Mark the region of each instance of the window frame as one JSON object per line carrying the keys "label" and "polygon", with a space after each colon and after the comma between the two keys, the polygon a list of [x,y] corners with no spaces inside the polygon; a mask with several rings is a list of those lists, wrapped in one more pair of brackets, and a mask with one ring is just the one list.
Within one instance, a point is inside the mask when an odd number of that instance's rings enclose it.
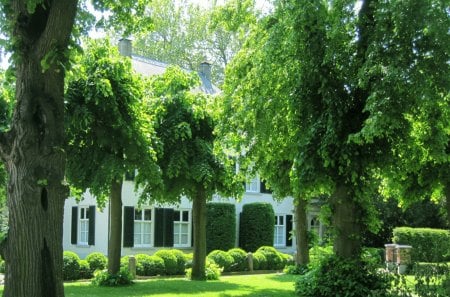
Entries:
{"label": "window frame", "polygon": [[[274,234],[274,247],[286,247],[286,235],[287,221],[286,214],[275,214]],[[282,243],[281,241],[281,243],[276,240],[279,238],[279,232],[281,232]],[[280,220],[278,219],[281,217],[283,221],[282,224],[279,224]]]}
{"label": "window frame", "polygon": [[[89,237],[90,215],[90,208],[87,204],[82,206],[78,206],[77,225],[78,223],[77,241],[77,245],[84,246],[88,246],[89,244]],[[86,241],[82,241],[83,235],[85,235]],[[84,216],[82,219],[82,214],[84,214]]]}
{"label": "window frame", "polygon": [[[175,220],[174,216],[173,225],[174,230],[173,233],[173,246],[176,247],[180,248],[187,247],[191,247],[191,243],[192,217],[192,213],[190,209],[174,209],[174,215],[175,217],[175,212],[179,212],[180,214],[179,220]],[[181,233],[181,226],[183,225],[187,225],[187,239],[185,243],[181,243],[182,235],[186,233]],[[184,211],[188,213],[188,219],[187,221],[183,221],[183,215]],[[179,231],[176,236],[177,227],[179,227],[178,230]],[[180,243],[175,243],[178,241]]]}
{"label": "window frame", "polygon": [[[148,248],[153,247],[154,243],[154,209],[152,208],[144,208],[140,209],[138,208],[134,208],[133,215],[133,247],[136,248]],[[150,233],[146,233],[142,231],[146,228],[141,228],[146,224],[150,225]],[[145,220],[145,213],[146,211],[150,211],[150,220]],[[150,243],[144,243],[145,236],[147,234],[149,234]],[[141,212],[141,219],[137,220],[136,219],[136,214],[137,210]],[[136,244],[136,235],[139,234],[141,244]],[[135,232],[137,231],[136,224],[140,224],[140,231],[139,233]]]}

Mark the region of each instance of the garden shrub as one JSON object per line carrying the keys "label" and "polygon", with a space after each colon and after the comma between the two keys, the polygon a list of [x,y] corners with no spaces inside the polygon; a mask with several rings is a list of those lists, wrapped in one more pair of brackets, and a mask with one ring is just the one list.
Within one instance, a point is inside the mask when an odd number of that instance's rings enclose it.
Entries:
{"label": "garden shrub", "polygon": [[99,252],[93,252],[86,257],[86,260],[88,263],[92,273],[97,270],[103,270],[106,268],[107,262],[107,257],[101,253]]}
{"label": "garden shrub", "polygon": [[93,277],[93,274],[91,269],[90,268],[89,263],[85,260],[80,260],[79,263],[79,268],[80,266],[79,273],[79,278],[84,279],[89,279]]}
{"label": "garden shrub", "polygon": [[2,259],[0,259],[0,273],[5,273],[5,261]]}
{"label": "garden shrub", "polygon": [[208,253],[214,250],[227,250],[235,246],[236,236],[236,209],[234,204],[228,203],[207,203],[206,239],[207,253]]}
{"label": "garden shrub", "polygon": [[390,286],[390,280],[388,276],[369,264],[357,259],[357,260],[342,259],[335,256],[331,256],[326,259],[317,267],[300,276],[295,285],[295,289],[297,296],[304,297],[336,297],[359,296],[385,296]]}
{"label": "garden shrub", "polygon": [[192,268],[193,257],[193,253],[187,253],[189,254],[185,254],[186,259],[186,263],[185,268]]}
{"label": "garden shrub", "polygon": [[[448,278],[450,275],[450,266],[446,263],[417,263],[413,265],[412,272],[414,276],[415,280],[415,285],[414,287],[416,296],[431,296],[435,297],[444,296],[450,296],[448,293],[450,292],[449,287]],[[435,285],[440,284],[442,285]]]}
{"label": "garden shrub", "polygon": [[283,269],[283,273],[287,274],[296,275],[300,275],[305,274],[308,270],[308,269],[307,265],[288,265]]}
{"label": "garden shrub", "polygon": [[129,256],[123,256],[120,261],[120,266],[126,268],[128,268],[129,258]]}
{"label": "garden shrub", "polygon": [[184,275],[185,274],[186,264],[188,259],[187,255],[183,252],[179,250],[175,249],[170,250],[177,260],[177,270],[176,274],[180,275]]}
{"label": "garden shrub", "polygon": [[239,232],[240,236],[239,237],[240,247],[245,250],[251,252],[255,252],[260,246],[273,246],[275,215],[272,205],[268,203],[251,203],[243,206],[243,208],[240,219]]}
{"label": "garden shrub", "polygon": [[253,253],[253,269],[256,270],[263,270],[267,269],[267,262],[266,258],[264,254],[260,252],[257,252]]}
{"label": "garden shrub", "polygon": [[70,251],[64,251],[63,256],[63,279],[66,280],[76,280],[80,278],[80,266],[79,262],[80,260],[79,256],[75,253]]}
{"label": "garden shrub", "polygon": [[106,271],[108,270],[101,270],[103,271],[98,270],[94,273],[94,277],[92,280],[92,284],[98,286],[122,286],[129,285],[133,284],[133,277],[132,275],[127,268],[121,267],[119,272],[116,274],[111,274]]}
{"label": "garden shrub", "polygon": [[274,247],[268,246],[262,246],[256,251],[262,253],[265,257],[267,261],[267,268],[265,269],[274,270],[279,270],[284,268],[284,262],[283,258],[280,254]]}
{"label": "garden shrub", "polygon": [[233,263],[230,268],[230,271],[244,271],[248,270],[247,253],[243,250],[239,248],[233,248],[227,251],[227,253],[233,258]]}
{"label": "garden shrub", "polygon": [[330,244],[330,246],[324,246],[326,247],[319,246],[315,246],[313,247],[309,250],[310,262],[308,265],[311,269],[318,267],[322,261],[333,255],[333,248]]}
{"label": "garden shrub", "polygon": [[442,262],[448,260],[450,255],[450,233],[448,230],[425,228],[398,227],[393,230],[393,242],[397,244],[410,245],[412,246],[411,255],[411,260],[414,262]]}
{"label": "garden shrub", "polygon": [[210,252],[207,257],[216,263],[218,266],[223,268],[223,271],[230,271],[230,268],[233,263],[233,257],[228,254],[227,252],[219,250],[215,250],[211,252]]}
{"label": "garden shrub", "polygon": [[365,262],[369,262],[374,266],[382,267],[385,263],[384,260],[384,249],[380,248],[363,248],[362,254],[362,258]]}
{"label": "garden shrub", "polygon": [[[207,260],[205,266],[205,272],[206,280],[217,280],[220,278],[222,270],[217,264],[212,261]],[[191,279],[192,277],[192,268],[188,268],[187,270],[186,268],[186,275],[187,279]]]}
{"label": "garden shrub", "polygon": [[159,257],[154,255],[152,256],[145,254],[139,254],[135,256],[136,258],[136,274],[142,276],[154,276],[164,274],[165,270],[165,267],[163,259]]}
{"label": "garden shrub", "polygon": [[168,275],[176,275],[178,271],[178,264],[176,256],[169,250],[158,250],[154,255],[159,257],[163,259],[165,267],[165,273]]}

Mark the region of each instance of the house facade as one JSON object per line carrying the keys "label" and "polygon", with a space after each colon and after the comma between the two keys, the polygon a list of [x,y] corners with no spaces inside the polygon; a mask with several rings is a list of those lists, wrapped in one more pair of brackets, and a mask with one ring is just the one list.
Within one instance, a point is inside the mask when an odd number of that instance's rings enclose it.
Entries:
{"label": "house facade", "polygon": [[[134,190],[133,176],[126,176],[123,183],[122,190],[123,217],[122,224],[122,255],[129,255],[141,253],[152,254],[160,248],[176,248],[190,252],[192,248],[192,203],[186,198],[182,198],[179,204],[145,205],[138,207],[138,195]],[[106,255],[108,250],[109,226],[109,206],[108,202],[101,210],[97,205],[96,199],[91,193],[87,192],[83,194],[83,201],[77,202],[73,197],[66,200],[64,212],[63,249],[75,252],[82,258],[93,252],[100,252]],[[293,254],[296,250],[295,241],[291,236],[294,217],[294,206],[292,197],[287,197],[281,201],[276,201],[257,176],[246,184],[245,192],[241,200],[237,201],[233,199],[215,196],[211,202],[234,203],[236,208],[236,239],[235,246],[239,246],[239,218],[243,205],[256,202],[265,202],[272,204],[275,214],[274,235],[274,247],[285,253]],[[162,74],[169,65],[143,57],[132,55],[131,50],[131,41],[124,39],[119,42],[119,49],[122,55],[130,57],[135,71],[146,76]],[[211,83],[211,66],[207,63],[201,63],[199,71],[201,82],[200,90],[209,94],[219,93],[219,89]],[[317,233],[321,237],[324,232],[324,228],[318,219],[319,209],[318,204],[311,204],[308,214],[308,220],[309,228]]]}

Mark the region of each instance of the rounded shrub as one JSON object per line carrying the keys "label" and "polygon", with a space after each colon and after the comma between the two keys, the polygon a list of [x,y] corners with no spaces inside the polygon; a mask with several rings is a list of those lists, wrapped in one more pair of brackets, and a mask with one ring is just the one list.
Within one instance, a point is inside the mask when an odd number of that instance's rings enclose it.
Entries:
{"label": "rounded shrub", "polygon": [[176,275],[178,270],[178,264],[176,256],[169,250],[158,250],[154,255],[159,257],[163,259],[165,266],[165,273],[168,275]]}
{"label": "rounded shrub", "polygon": [[93,274],[90,268],[89,263],[85,260],[81,260],[79,261],[80,271],[79,278],[84,279],[89,279],[93,277]]}
{"label": "rounded shrub", "polygon": [[207,253],[217,249],[226,250],[235,246],[236,234],[236,209],[234,204],[228,203],[208,203],[207,208],[206,239]]}
{"label": "rounded shrub", "polygon": [[[206,280],[218,280],[220,277],[222,272],[222,268],[220,268],[217,264],[212,261],[207,259],[205,265],[205,274]],[[192,279],[192,268],[188,268],[187,270],[186,268],[186,276],[188,279]]]}
{"label": "rounded shrub", "polygon": [[86,257],[86,261],[87,261],[92,272],[96,271],[97,270],[102,270],[106,268],[107,262],[107,257],[101,253],[99,252],[93,252]]}
{"label": "rounded shrub", "polygon": [[106,271],[108,270],[103,270],[101,271],[99,270],[94,273],[94,277],[92,280],[92,284],[96,286],[111,286],[109,287],[118,286],[125,286],[129,285],[133,283],[133,277],[131,273],[126,268],[122,267],[121,267],[119,272],[116,274],[111,274]]}
{"label": "rounded shrub", "polygon": [[63,279],[66,280],[76,280],[80,278],[80,266],[79,262],[80,260],[79,256],[75,253],[70,251],[64,251],[63,256]]}
{"label": "rounded shrub", "polygon": [[257,252],[253,253],[253,266],[254,270],[263,270],[267,269],[267,262],[266,258],[264,254],[260,252]]}
{"label": "rounded shrub", "polygon": [[136,274],[142,276],[154,276],[164,274],[165,270],[164,262],[162,258],[159,257],[154,255],[152,256],[145,254],[138,254],[134,257],[136,257]]}
{"label": "rounded shrub", "polygon": [[284,268],[284,262],[283,258],[279,252],[273,247],[269,246],[262,246],[256,251],[261,253],[265,256],[267,263],[267,268],[265,269],[274,270],[279,270]]}
{"label": "rounded shrub", "polygon": [[219,250],[215,250],[211,252],[210,252],[207,257],[216,263],[218,266],[223,268],[223,271],[229,271],[231,266],[233,263],[233,257],[228,254],[227,252]]}
{"label": "rounded shrub", "polygon": [[126,268],[128,268],[129,258],[129,256],[123,256],[120,261],[120,266]]}
{"label": "rounded shrub", "polygon": [[240,236],[239,237],[240,247],[245,250],[251,252],[255,252],[260,246],[273,246],[275,215],[272,205],[268,203],[256,203],[244,204],[240,219],[239,232]]}
{"label": "rounded shrub", "polygon": [[227,253],[233,258],[233,263],[230,268],[230,271],[244,271],[248,270],[247,257],[247,253],[243,250],[239,248],[233,248],[227,251]]}
{"label": "rounded shrub", "polygon": [[176,274],[182,275],[186,274],[185,273],[186,266],[188,259],[187,255],[183,252],[179,250],[175,249],[170,250],[177,260],[177,270]]}
{"label": "rounded shrub", "polygon": [[381,272],[378,268],[359,260],[342,259],[334,255],[323,261],[317,268],[312,269],[300,276],[295,285],[295,289],[297,296],[304,297],[313,297],[318,296],[325,297],[348,296],[387,296],[386,293],[390,285],[390,280],[387,274]]}

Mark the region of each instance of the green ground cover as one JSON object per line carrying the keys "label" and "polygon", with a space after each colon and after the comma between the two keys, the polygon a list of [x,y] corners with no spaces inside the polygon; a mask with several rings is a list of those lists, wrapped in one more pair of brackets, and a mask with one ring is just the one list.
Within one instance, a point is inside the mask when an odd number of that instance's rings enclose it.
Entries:
{"label": "green ground cover", "polygon": [[[297,277],[293,275],[275,274],[260,274],[256,275],[222,276],[219,281],[197,282],[179,278],[163,278],[144,280],[138,280],[134,285],[127,287],[107,288],[109,287],[95,287],[85,282],[65,283],[65,296],[69,297],[161,297],[184,296],[219,297],[239,296],[266,297],[294,297],[294,283]],[[0,292],[2,293],[4,287],[1,287]]]}

